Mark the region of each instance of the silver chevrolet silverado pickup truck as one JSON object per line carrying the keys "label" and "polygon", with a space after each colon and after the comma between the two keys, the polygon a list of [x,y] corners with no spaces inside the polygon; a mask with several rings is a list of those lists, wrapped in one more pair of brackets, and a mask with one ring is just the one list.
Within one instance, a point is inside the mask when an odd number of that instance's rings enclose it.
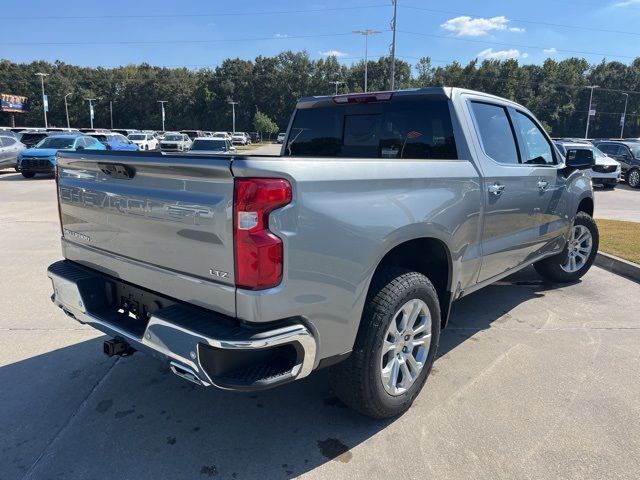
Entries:
{"label": "silver chevrolet silverado pickup truck", "polygon": [[594,203],[588,171],[594,163],[592,151],[576,149],[562,157],[533,115],[525,107],[495,96],[451,87],[303,98],[297,104],[279,157],[242,155],[196,156],[138,152],[60,152],[57,164],[57,186],[64,258],[47,269],[54,287],[53,302],[69,316],[109,334],[103,350],[109,355],[128,355],[139,349],[166,361],[175,374],[197,384],[237,390],[265,389],[298,379],[329,366],[334,392],[348,405],[373,418],[390,417],[404,412],[422,389],[435,359],[441,330],[446,326],[452,302],[531,264],[543,277],[554,282],[575,282],[590,269],[598,248],[598,230],[592,218]]}

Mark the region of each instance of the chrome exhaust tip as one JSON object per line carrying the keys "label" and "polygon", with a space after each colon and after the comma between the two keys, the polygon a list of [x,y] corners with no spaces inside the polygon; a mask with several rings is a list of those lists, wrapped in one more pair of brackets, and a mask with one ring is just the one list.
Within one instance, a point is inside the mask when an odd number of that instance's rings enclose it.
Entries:
{"label": "chrome exhaust tip", "polygon": [[206,384],[198,377],[194,371],[177,363],[172,361],[169,365],[172,372],[176,375],[191,382],[201,386],[206,386]]}

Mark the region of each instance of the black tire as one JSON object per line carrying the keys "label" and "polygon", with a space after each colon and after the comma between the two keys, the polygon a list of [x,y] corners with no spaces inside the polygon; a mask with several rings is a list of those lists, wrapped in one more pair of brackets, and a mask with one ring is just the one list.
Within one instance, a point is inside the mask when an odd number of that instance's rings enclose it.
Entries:
{"label": "black tire", "polygon": [[29,179],[34,177],[35,175],[35,173],[33,172],[26,172],[22,171],[21,173],[23,177],[27,178]]}
{"label": "black tire", "polygon": [[626,180],[628,185],[633,188],[640,188],[640,170],[637,168],[632,168],[627,171],[625,175]]}
{"label": "black tire", "polygon": [[[349,407],[369,417],[380,419],[394,417],[403,413],[409,408],[423,387],[430,372],[437,353],[440,331],[441,316],[437,293],[429,279],[422,274],[398,268],[392,268],[379,273],[373,281],[364,311],[352,354],[344,361],[332,367],[330,373],[331,382],[334,393]],[[422,368],[411,386],[400,395],[394,396],[386,391],[381,379],[382,361],[382,349],[386,334],[395,315],[404,304],[413,299],[422,300],[428,308],[431,319],[431,339],[428,352]]]}
{"label": "black tire", "polygon": [[566,263],[569,253],[569,242],[561,254],[545,259],[534,264],[534,267],[541,276],[548,280],[559,283],[570,283],[578,280],[587,273],[594,261],[598,251],[599,245],[599,232],[596,223],[592,217],[583,212],[578,212],[572,228],[578,226],[582,226],[588,229],[591,235],[592,247],[587,259],[578,270],[571,272],[566,271],[561,267]]}

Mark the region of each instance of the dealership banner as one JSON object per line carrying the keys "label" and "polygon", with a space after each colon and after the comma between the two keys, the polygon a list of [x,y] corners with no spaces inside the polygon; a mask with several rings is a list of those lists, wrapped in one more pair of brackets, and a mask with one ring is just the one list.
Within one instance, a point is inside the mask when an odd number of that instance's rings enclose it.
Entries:
{"label": "dealership banner", "polygon": [[25,113],[29,109],[27,97],[9,94],[2,93],[0,96],[0,111],[7,112],[21,113]]}

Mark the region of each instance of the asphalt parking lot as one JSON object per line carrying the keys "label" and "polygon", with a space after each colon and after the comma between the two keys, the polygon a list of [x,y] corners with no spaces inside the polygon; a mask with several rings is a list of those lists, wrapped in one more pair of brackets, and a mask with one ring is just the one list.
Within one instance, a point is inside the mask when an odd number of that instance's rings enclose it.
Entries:
{"label": "asphalt parking lot", "polygon": [[[107,358],[101,353],[102,335],[69,319],[50,303],[51,286],[44,270],[61,256],[54,181],[45,177],[27,180],[9,170],[0,175],[2,254],[0,258],[0,433],[0,480],[54,478],[75,479],[108,478],[262,479],[293,478],[520,479],[597,478],[636,479],[640,477],[640,324],[640,285],[594,267],[579,284],[561,287],[543,283],[531,269],[463,299],[455,307],[449,328],[442,335],[440,356],[422,394],[409,412],[394,421],[376,422],[345,409],[330,392],[325,371],[272,391],[255,394],[234,393],[198,387],[173,376],[165,366],[141,354],[116,360]],[[616,194],[626,203],[626,194],[640,194],[623,189],[596,193],[598,205],[605,194],[614,207]]]}

